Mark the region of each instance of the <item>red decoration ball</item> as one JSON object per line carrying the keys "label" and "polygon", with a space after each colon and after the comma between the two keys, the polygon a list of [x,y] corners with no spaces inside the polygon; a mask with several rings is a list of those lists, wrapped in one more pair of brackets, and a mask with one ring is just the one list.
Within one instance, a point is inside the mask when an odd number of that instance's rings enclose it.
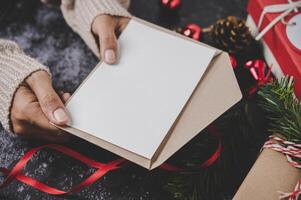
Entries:
{"label": "red decoration ball", "polygon": [[162,6],[167,8],[171,10],[175,10],[176,9],[180,6],[181,2],[181,0],[161,0]]}
{"label": "red decoration ball", "polygon": [[[261,80],[264,76],[264,71],[266,67],[266,65],[264,61],[260,59],[255,59],[257,60],[251,60],[246,62],[245,64],[245,68],[249,70],[252,76],[255,80]],[[259,70],[259,74],[258,72]]]}
{"label": "red decoration ball", "polygon": [[195,24],[189,24],[184,28],[182,29],[181,34],[183,34],[185,36],[192,38],[192,39],[200,41],[201,39],[202,29],[199,25]]}

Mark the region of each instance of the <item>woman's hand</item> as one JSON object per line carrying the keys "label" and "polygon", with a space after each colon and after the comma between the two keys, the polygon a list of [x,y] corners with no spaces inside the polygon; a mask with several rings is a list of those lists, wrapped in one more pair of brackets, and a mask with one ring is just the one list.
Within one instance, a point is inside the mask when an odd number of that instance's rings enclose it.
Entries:
{"label": "woman's hand", "polygon": [[99,41],[100,51],[101,58],[108,64],[114,64],[117,60],[117,54],[118,48],[117,41],[117,37],[126,26],[128,23],[130,19],[125,17],[119,17],[108,15],[98,15],[94,20],[92,26],[92,31],[97,37]]}
{"label": "woman's hand", "polygon": [[13,131],[20,136],[52,142],[63,142],[69,139],[69,135],[60,131],[48,122],[50,121],[55,124],[60,125],[65,125],[70,119],[66,111],[63,103],[71,96],[67,93],[61,93],[59,97],[53,88],[52,85],[51,79],[48,73],[44,71],[37,71],[27,78],[24,83],[18,89],[15,94],[11,110],[11,119]]}
{"label": "woman's hand", "polygon": [[[43,71],[37,71],[27,78],[23,84],[16,91],[12,105],[10,118],[13,131],[20,136],[53,142],[63,142],[69,139],[69,135],[62,132],[48,122],[50,122],[59,125],[64,125],[71,120],[67,113],[63,103],[71,96],[67,93],[61,93],[60,96],[53,90],[51,79],[47,72]],[[117,60],[117,54],[118,48],[117,41],[117,37],[126,26],[130,19],[123,17],[116,17],[108,15],[98,15],[95,19],[92,25],[92,31],[99,40],[100,54],[104,61],[109,64],[114,64]]]}

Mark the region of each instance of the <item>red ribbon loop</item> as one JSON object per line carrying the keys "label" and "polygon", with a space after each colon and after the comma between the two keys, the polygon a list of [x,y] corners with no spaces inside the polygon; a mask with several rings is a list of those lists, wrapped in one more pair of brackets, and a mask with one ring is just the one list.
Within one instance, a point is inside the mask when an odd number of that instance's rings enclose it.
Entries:
{"label": "red ribbon loop", "polygon": [[[110,171],[117,169],[127,161],[124,159],[118,159],[113,161],[106,164],[99,162],[93,160],[69,148],[60,145],[54,144],[45,145],[38,147],[34,148],[27,152],[11,170],[4,168],[0,168],[0,171],[8,175],[7,176],[3,183],[0,185],[0,189],[6,186],[10,183],[16,178],[16,179],[37,189],[43,192],[54,195],[64,195],[76,192],[83,188],[92,184],[103,176]],[[68,191],[63,191],[50,186],[44,184],[32,178],[25,176],[21,174],[22,169],[23,169],[32,156],[43,148],[49,148],[60,152],[67,155],[88,165],[89,166],[98,169],[91,175],[82,182]]]}
{"label": "red ribbon loop", "polygon": [[[117,169],[121,167],[129,161],[122,158],[111,161],[112,162],[104,163],[98,162],[87,157],[67,147],[55,144],[48,144],[38,147],[34,148],[25,153],[24,155],[11,170],[4,168],[0,168],[0,171],[6,174],[7,176],[2,184],[0,184],[0,188],[4,187],[11,183],[14,179],[31,186],[36,189],[45,193],[53,195],[65,195],[73,193],[78,191],[92,184],[109,172]],[[49,148],[58,151],[71,157],[86,164],[91,167],[98,169],[83,181],[74,187],[67,191],[60,190],[42,183],[35,179],[22,174],[22,170],[35,153],[45,148]],[[220,155],[222,148],[222,143],[221,138],[216,128],[212,126],[208,127],[208,128],[211,133],[218,139],[218,147],[211,157],[196,168],[205,168],[211,166],[217,159]],[[160,168],[168,171],[177,172],[187,170],[171,165],[172,164],[163,163]]]}
{"label": "red ribbon loop", "polygon": [[257,83],[256,84],[256,85],[250,88],[248,94],[251,95],[255,93],[258,89],[260,87],[272,81],[273,79],[271,75],[271,67],[267,67],[266,63],[262,60],[261,59],[257,59],[255,60],[251,60],[246,62],[245,64],[245,68],[247,68],[250,72],[252,76]]}
{"label": "red ribbon loop", "polygon": [[215,126],[210,125],[210,126],[207,127],[207,130],[218,140],[218,144],[217,148],[213,154],[205,161],[201,164],[194,167],[190,169],[186,169],[172,165],[167,163],[163,163],[160,167],[160,169],[161,169],[173,172],[178,172],[182,171],[193,170],[203,168],[207,168],[211,166],[218,159],[220,155],[222,150],[222,145],[223,147],[221,136],[218,130]]}

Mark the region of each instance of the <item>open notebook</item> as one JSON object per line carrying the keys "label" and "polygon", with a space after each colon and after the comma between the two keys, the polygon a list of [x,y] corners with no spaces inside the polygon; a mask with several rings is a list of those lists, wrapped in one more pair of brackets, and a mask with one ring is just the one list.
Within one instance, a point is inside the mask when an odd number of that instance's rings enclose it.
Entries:
{"label": "open notebook", "polygon": [[162,163],[211,122],[233,105],[241,98],[241,94],[228,59],[227,54],[213,48],[191,40],[136,18],[133,18],[118,39],[121,54],[118,63],[114,65],[108,65],[103,62],[99,63],[68,101],[66,106],[73,121],[66,127],[60,127],[69,132],[132,161],[149,169],[154,168]]}

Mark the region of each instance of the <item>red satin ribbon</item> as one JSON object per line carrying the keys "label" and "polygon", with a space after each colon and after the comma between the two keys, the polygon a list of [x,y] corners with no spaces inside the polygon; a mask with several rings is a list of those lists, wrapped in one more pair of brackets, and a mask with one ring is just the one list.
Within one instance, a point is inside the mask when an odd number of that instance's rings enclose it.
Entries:
{"label": "red satin ribbon", "polygon": [[[117,159],[113,161],[106,163],[102,163],[91,159],[67,147],[55,144],[50,144],[37,147],[32,149],[25,154],[11,170],[4,168],[0,168],[0,171],[8,175],[0,186],[2,188],[8,185],[15,179],[21,182],[31,186],[36,189],[45,193],[53,195],[65,195],[76,192],[87,186],[91,185],[110,171],[115,170],[119,168],[128,162],[127,160],[123,159]],[[49,148],[58,151],[71,157],[88,165],[89,166],[97,169],[96,171],[79,184],[67,191],[60,190],[42,183],[35,179],[22,174],[22,170],[33,155],[44,148]],[[211,133],[218,139],[218,147],[211,157],[196,168],[205,168],[210,166],[217,160],[220,155],[222,148],[222,141],[220,136],[216,128],[212,126],[207,127]],[[160,167],[160,169],[175,172],[183,171],[187,170],[167,163],[163,163]]]}
{"label": "red satin ribbon", "polygon": [[[99,162],[93,160],[69,148],[60,145],[54,144],[50,144],[34,148],[27,152],[11,170],[4,168],[0,168],[0,171],[8,175],[7,176],[3,183],[0,185],[0,189],[6,186],[10,183],[16,178],[16,179],[37,189],[43,192],[54,195],[63,195],[68,194],[79,191],[82,188],[90,185],[96,181],[104,175],[110,171],[118,168],[127,161],[124,159],[118,159],[113,161],[106,164]],[[44,184],[32,178],[22,175],[21,171],[34,154],[44,148],[49,148],[60,152],[67,155],[88,165],[97,169],[96,171],[82,182],[68,191],[63,191]]]}
{"label": "red satin ribbon", "polygon": [[237,62],[235,58],[232,54],[229,54],[230,62],[233,69],[236,69],[237,67]]}
{"label": "red satin ribbon", "polygon": [[210,167],[219,157],[221,153],[223,144],[222,143],[221,135],[219,133],[216,127],[215,127],[211,125],[207,127],[207,129],[218,141],[218,145],[216,151],[205,161],[202,164],[194,166],[193,168],[186,169],[172,165],[167,163],[163,163],[160,167],[160,169],[161,169],[174,172],[178,172],[182,171],[193,170],[197,169]]}
{"label": "red satin ribbon", "polygon": [[263,60],[257,59],[255,60],[251,60],[245,63],[245,68],[249,69],[250,72],[253,78],[257,81],[256,85],[250,88],[248,92],[249,96],[250,96],[256,92],[257,92],[258,88],[259,88],[268,83],[272,81],[273,79],[271,75],[271,69],[269,66],[268,68],[266,64]]}

